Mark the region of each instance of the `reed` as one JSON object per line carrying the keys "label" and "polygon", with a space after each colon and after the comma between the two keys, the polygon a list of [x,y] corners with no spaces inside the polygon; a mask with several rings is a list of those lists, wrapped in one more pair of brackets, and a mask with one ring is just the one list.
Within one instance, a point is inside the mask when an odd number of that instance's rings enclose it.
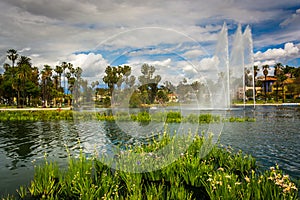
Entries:
{"label": "reed", "polygon": [[167,112],[157,112],[153,113],[145,112],[139,112],[135,114],[130,114],[122,112],[112,114],[112,113],[83,112],[73,111],[67,111],[54,110],[50,111],[0,111],[0,121],[38,121],[77,120],[88,120],[111,121],[116,121],[114,120],[123,121],[151,122],[179,123],[185,122],[192,123],[197,123],[202,124],[209,123],[232,122],[252,122],[256,120],[254,118],[244,117],[237,117],[223,118],[220,116],[209,114],[202,114],[198,115],[194,114],[191,114],[187,116],[182,116],[180,112],[171,111]]}
{"label": "reed", "polygon": [[[175,136],[165,132],[158,138],[149,143],[138,146],[129,146],[126,154],[121,155],[132,159],[129,163],[136,163],[136,157],[130,155],[133,153],[140,153],[140,160],[145,159],[152,154],[156,150],[171,144],[176,139],[191,140],[192,142],[187,149],[180,154],[176,161],[158,170],[142,173],[132,173],[121,170],[113,170],[102,162],[96,155],[88,158],[81,152],[78,158],[70,157],[67,169],[59,169],[54,162],[48,162],[46,158],[44,165],[35,167],[35,173],[34,178],[28,186],[21,186],[18,192],[19,196],[16,198],[27,199],[298,199],[297,188],[293,181],[276,166],[261,172],[254,158],[240,151],[234,152],[228,147],[214,146],[205,157],[201,152],[202,148],[211,145],[211,136],[206,138],[201,135],[197,135],[191,138],[191,135],[181,136]],[[140,162],[139,165],[146,165],[146,162]],[[11,194],[6,199],[12,198]],[[178,147],[179,151],[181,151],[181,147]]]}

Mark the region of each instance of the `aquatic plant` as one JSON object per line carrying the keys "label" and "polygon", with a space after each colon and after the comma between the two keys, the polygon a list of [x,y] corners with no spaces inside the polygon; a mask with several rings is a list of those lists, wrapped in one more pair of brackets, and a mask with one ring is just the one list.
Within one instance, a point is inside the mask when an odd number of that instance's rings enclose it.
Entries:
{"label": "aquatic plant", "polygon": [[[231,149],[214,146],[209,153],[205,156],[201,153],[203,147],[211,144],[211,137],[206,138],[201,135],[172,136],[165,132],[157,139],[153,139],[151,143],[128,147],[126,153],[121,155],[133,159],[127,161],[139,165],[146,165],[146,162],[137,162],[136,158],[130,155],[134,153],[140,153],[145,159],[149,156],[154,156],[153,152],[156,150],[171,144],[177,136],[185,140],[192,140],[192,142],[186,150],[181,152],[176,161],[158,170],[141,173],[131,173],[124,170],[112,169],[101,161],[101,157],[94,156],[87,158],[83,152],[81,152],[78,159],[70,156],[67,169],[59,169],[55,163],[47,161],[41,166],[36,166],[34,178],[28,186],[21,186],[18,191],[19,198],[24,199],[138,199],[298,199],[298,189],[288,176],[281,171],[278,166],[269,169],[265,171],[260,171],[254,158],[239,151],[232,154]],[[12,198],[11,194],[6,199]]]}
{"label": "aquatic plant", "polygon": [[205,123],[233,122],[252,122],[256,120],[254,118],[244,117],[239,117],[221,118],[221,116],[213,115],[209,113],[197,115],[195,114],[191,114],[186,116],[182,116],[180,112],[171,111],[167,112],[159,112],[151,113],[144,111],[136,113],[129,114],[124,112],[109,113],[90,112],[86,111],[84,112],[65,110],[64,111],[58,110],[52,110],[50,111],[4,111],[0,112],[0,121],[38,121],[61,120],[89,120],[112,121],[116,121],[114,120],[122,121],[153,122],[178,123],[184,122],[204,124]]}

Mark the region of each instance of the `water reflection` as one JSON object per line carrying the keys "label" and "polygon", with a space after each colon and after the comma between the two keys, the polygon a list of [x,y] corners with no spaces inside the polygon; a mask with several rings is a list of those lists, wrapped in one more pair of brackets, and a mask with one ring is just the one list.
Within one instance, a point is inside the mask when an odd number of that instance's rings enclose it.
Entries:
{"label": "water reflection", "polygon": [[[13,193],[18,186],[22,184],[27,184],[33,175],[33,164],[30,162],[36,159],[38,164],[43,162],[44,153],[47,153],[49,158],[57,161],[59,165],[64,166],[68,155],[66,149],[66,145],[72,155],[78,154],[80,148],[77,142],[80,140],[81,147],[85,152],[90,153],[97,151],[108,150],[108,146],[113,147],[123,147],[127,144],[135,144],[146,141],[149,136],[155,137],[158,132],[162,132],[166,128],[166,124],[151,122],[148,124],[143,124],[136,122],[92,121],[81,121],[77,122],[69,121],[28,122],[24,121],[17,122],[0,122],[0,195],[7,192]],[[220,137],[220,142],[225,145],[229,145],[236,149],[242,149],[245,153],[249,153],[256,157],[259,164],[265,168],[278,163],[284,171],[295,177],[300,178],[300,161],[299,157],[300,153],[300,110],[296,107],[282,107],[260,106],[255,109],[251,107],[246,107],[246,109],[234,109],[225,113],[226,116],[251,117],[257,118],[257,122],[233,123],[225,123],[224,128]],[[176,131],[177,134],[186,133],[190,128],[192,132],[196,131],[200,132],[220,128],[206,125],[196,126],[189,124],[169,124],[167,127],[172,132]],[[185,111],[186,115],[193,113],[192,109]],[[224,111],[219,111],[222,116]]]}

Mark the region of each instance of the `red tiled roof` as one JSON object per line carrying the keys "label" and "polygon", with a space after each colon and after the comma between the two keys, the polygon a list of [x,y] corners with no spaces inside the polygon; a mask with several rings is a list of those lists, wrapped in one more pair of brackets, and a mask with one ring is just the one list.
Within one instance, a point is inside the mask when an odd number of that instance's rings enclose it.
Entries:
{"label": "red tiled roof", "polygon": [[277,78],[273,77],[267,76],[265,80],[265,78],[260,81],[277,81]]}

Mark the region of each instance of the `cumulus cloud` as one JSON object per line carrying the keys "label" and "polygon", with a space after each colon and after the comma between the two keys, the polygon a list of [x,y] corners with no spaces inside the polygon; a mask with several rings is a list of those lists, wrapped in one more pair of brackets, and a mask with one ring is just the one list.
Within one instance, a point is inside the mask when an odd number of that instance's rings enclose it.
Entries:
{"label": "cumulus cloud", "polygon": [[[216,39],[224,21],[230,23],[229,28],[231,32],[237,23],[260,25],[264,25],[266,21],[277,20],[278,16],[287,16],[288,8],[300,6],[296,1],[253,0],[237,1],[233,0],[189,1],[163,1],[157,0],[142,2],[138,0],[127,1],[119,0],[90,0],[86,1],[78,0],[52,0],[50,4],[47,0],[1,0],[0,5],[0,40],[1,64],[3,64],[6,50],[12,48],[16,49],[23,55],[31,56],[34,65],[41,67],[45,64],[55,65],[64,61],[70,61],[77,66],[81,66],[84,70],[84,77],[100,77],[110,60],[107,58],[108,52],[118,53],[118,49],[129,49],[128,56],[137,58],[127,61],[134,66],[140,65],[143,61],[155,64],[160,68],[156,70],[167,78],[173,69],[177,74],[182,73],[180,79],[186,76],[190,77],[194,74],[193,66],[197,66],[197,70],[211,70],[215,64],[214,58],[206,58],[200,61],[199,55],[207,55],[213,51]],[[261,46],[298,40],[300,36],[299,30],[295,29],[292,31],[288,28],[299,23],[299,9],[285,19],[280,18],[283,29],[272,34],[257,36],[259,40],[253,44]],[[299,53],[299,46],[287,44],[282,50],[271,50],[267,52],[258,52],[256,56],[260,62],[277,58],[294,57]],[[182,62],[168,56],[168,52],[177,54],[193,61],[191,66],[186,61]],[[145,54],[150,55],[166,54],[164,58],[156,59],[141,58]],[[102,54],[76,54],[73,52],[95,52],[100,49]],[[129,51],[140,48],[144,51]]]}
{"label": "cumulus cloud", "polygon": [[104,75],[105,71],[105,68],[109,65],[107,61],[103,58],[101,54],[98,54],[91,53],[87,54],[82,54],[72,55],[68,58],[68,62],[72,63],[74,67],[81,67],[83,70],[83,74],[81,75],[85,78],[87,78],[90,80],[97,80],[101,79]]}
{"label": "cumulus cloud", "polygon": [[269,63],[278,62],[281,60],[285,60],[293,58],[300,58],[300,50],[299,45],[295,45],[292,43],[286,43],[284,46],[284,48],[277,48],[269,49],[264,52],[259,51],[255,53],[254,57],[256,61],[265,61],[265,64],[267,60]]}

